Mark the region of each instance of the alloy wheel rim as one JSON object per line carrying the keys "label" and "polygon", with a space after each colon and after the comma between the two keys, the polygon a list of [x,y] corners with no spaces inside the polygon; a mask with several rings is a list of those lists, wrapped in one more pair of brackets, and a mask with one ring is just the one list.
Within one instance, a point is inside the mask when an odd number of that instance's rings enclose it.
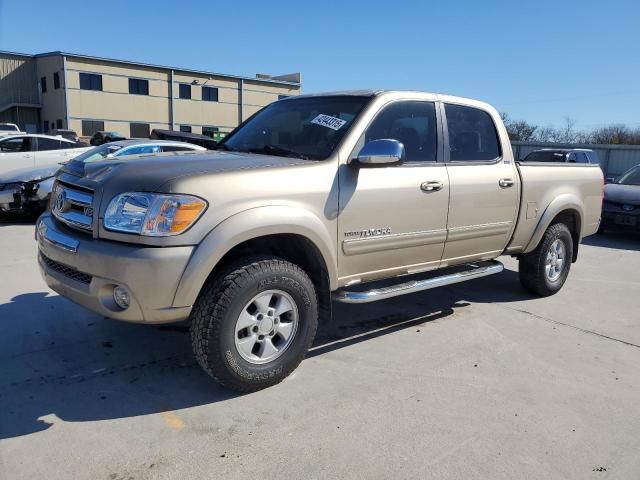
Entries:
{"label": "alloy wheel rim", "polygon": [[547,277],[551,282],[555,282],[560,278],[566,263],[566,250],[564,242],[560,239],[556,239],[551,245],[548,251],[545,262],[545,272]]}
{"label": "alloy wheel rim", "polygon": [[299,320],[298,308],[292,297],[287,293],[281,290],[268,290],[255,295],[243,308],[236,322],[234,333],[234,337],[236,349],[242,358],[251,364],[264,364],[272,361],[281,356],[291,345],[297,331]]}

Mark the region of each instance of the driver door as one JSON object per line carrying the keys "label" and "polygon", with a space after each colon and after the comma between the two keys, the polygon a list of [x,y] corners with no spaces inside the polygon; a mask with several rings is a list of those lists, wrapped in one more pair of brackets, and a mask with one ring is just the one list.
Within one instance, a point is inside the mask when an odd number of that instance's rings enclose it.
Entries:
{"label": "driver door", "polygon": [[404,145],[405,159],[403,164],[372,168],[342,166],[339,177],[340,187],[338,228],[339,274],[341,284],[346,284],[433,269],[439,266],[445,244],[449,198],[449,182],[446,168],[441,159],[441,132],[438,110],[434,101],[396,101],[383,106],[364,133],[351,156],[355,157],[365,144],[375,139],[395,139]]}
{"label": "driver door", "polygon": [[35,151],[33,138],[25,136],[10,136],[0,141],[0,172],[6,172],[18,169],[32,167],[35,165]]}

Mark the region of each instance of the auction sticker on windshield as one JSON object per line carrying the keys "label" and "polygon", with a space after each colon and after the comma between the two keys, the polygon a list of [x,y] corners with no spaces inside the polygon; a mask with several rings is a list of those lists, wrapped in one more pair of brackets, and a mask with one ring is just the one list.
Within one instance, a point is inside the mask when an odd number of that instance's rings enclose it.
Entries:
{"label": "auction sticker on windshield", "polygon": [[312,123],[326,127],[334,130],[338,130],[342,127],[347,123],[346,121],[338,118],[323,114],[319,114],[310,122]]}

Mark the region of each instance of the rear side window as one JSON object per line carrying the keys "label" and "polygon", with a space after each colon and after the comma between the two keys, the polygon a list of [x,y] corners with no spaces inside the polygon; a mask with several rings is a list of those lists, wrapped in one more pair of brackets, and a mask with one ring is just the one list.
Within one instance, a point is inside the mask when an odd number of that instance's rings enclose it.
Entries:
{"label": "rear side window", "polygon": [[143,145],[141,146],[136,146],[125,149],[120,150],[119,155],[130,155],[147,154],[156,153],[160,152],[160,146],[156,145]]}
{"label": "rear side window", "polygon": [[589,161],[586,154],[583,152],[576,152],[576,162],[578,163],[582,163],[587,164],[590,162]]}
{"label": "rear side window", "polygon": [[61,142],[62,141],[48,138],[43,138],[39,137],[37,140],[37,151],[45,151],[56,150],[61,148]]}
{"label": "rear side window", "polygon": [[165,152],[186,151],[191,151],[194,149],[182,146],[177,146],[165,145],[163,146],[162,147],[162,151]]}
{"label": "rear side window", "polygon": [[449,137],[450,161],[482,161],[493,160],[501,156],[496,128],[493,121],[488,113],[482,110],[472,107],[449,104],[445,104],[445,110]]}
{"label": "rear side window", "polygon": [[380,112],[365,132],[365,143],[379,139],[394,139],[405,145],[405,162],[432,162],[436,160],[437,144],[437,135],[435,105],[431,102],[422,102],[412,101],[410,102],[396,102],[389,105]]}

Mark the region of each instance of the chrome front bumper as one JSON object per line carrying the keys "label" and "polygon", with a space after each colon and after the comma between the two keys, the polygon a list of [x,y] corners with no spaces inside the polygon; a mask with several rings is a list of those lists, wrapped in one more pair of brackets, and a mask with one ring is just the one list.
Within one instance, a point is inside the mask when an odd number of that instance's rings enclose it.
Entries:
{"label": "chrome front bumper", "polygon": [[[164,248],[146,247],[96,239],[60,225],[46,212],[36,222],[36,237],[38,244],[38,258],[41,274],[49,287],[61,295],[101,315],[119,320],[142,323],[168,323],[186,319],[191,311],[191,306],[174,305],[174,297],[180,280],[194,247],[189,246]],[[113,299],[113,288],[118,285],[125,287],[130,293],[130,306],[126,310],[117,306]]]}

